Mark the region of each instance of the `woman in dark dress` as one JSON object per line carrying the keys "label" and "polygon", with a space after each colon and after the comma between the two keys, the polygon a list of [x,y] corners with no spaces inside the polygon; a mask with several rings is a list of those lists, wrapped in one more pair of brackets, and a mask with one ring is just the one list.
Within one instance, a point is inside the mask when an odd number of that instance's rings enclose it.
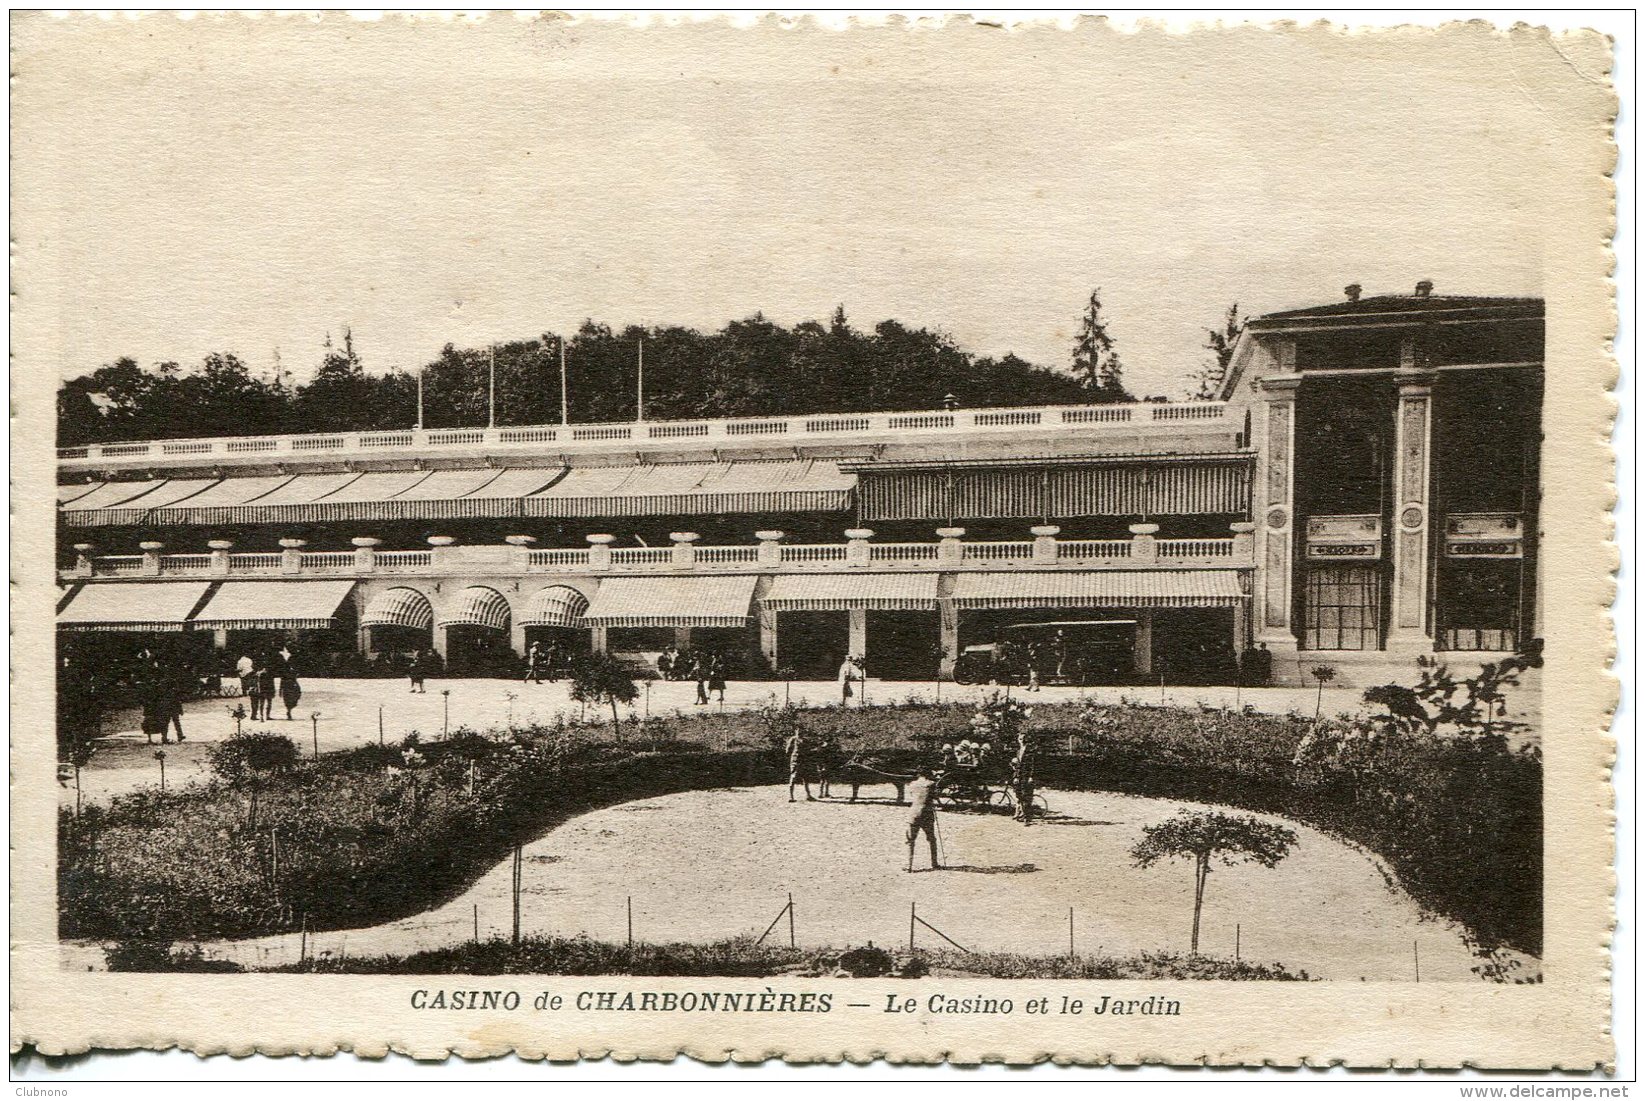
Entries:
{"label": "woman in dark dress", "polygon": [[725,700],[726,682],[726,661],[723,654],[715,653],[709,661],[709,668],[708,691],[718,692],[718,702],[723,704]]}
{"label": "woman in dark dress", "polygon": [[280,696],[285,709],[287,722],[293,719],[293,711],[300,700],[302,692],[293,655],[289,649],[282,649],[279,655],[280,663]]}

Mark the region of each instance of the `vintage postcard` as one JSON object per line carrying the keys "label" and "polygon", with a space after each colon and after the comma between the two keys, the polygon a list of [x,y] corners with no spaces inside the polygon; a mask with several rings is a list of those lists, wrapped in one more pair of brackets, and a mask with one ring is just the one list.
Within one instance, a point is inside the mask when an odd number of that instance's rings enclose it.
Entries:
{"label": "vintage postcard", "polygon": [[12,17],[12,1048],[649,1058],[1602,1069],[1610,1065],[1612,586],[1612,42],[1601,33],[1468,23],[1421,27],[920,20],[20,16]]}

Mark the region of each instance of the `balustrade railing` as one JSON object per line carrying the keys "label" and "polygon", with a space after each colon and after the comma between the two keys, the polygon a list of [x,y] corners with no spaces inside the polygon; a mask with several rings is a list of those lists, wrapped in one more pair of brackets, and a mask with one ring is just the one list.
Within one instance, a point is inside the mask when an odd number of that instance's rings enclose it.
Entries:
{"label": "balustrade railing", "polygon": [[205,573],[210,571],[212,558],[211,554],[171,554],[160,557],[160,573],[176,575]]}
{"label": "balustrade railing", "polygon": [[[1039,568],[1107,560],[1127,563],[1122,568],[1145,568],[1207,559],[1242,567],[1251,563],[1235,560],[1236,540],[1227,538],[1155,540],[1152,559],[1144,559],[1133,540],[1057,540],[1052,555],[1037,554],[1034,541],[961,542],[959,564],[965,568]],[[329,574],[435,572],[457,566],[479,565],[507,572],[510,567],[491,557],[495,548],[485,548],[486,555],[465,562],[466,546],[450,546],[437,554],[434,550],[373,551],[368,557],[353,551],[298,551],[296,572]],[[805,567],[830,568],[863,563],[846,543],[825,544],[778,544],[773,560],[765,561],[757,545],[693,546],[689,557],[693,568],[728,569]],[[676,546],[610,548],[609,566],[601,565],[589,548],[547,548],[526,550],[522,568],[533,570],[666,569],[677,564]],[[866,564],[883,567],[944,568],[942,545],[936,542],[866,543]],[[290,552],[243,552],[226,555],[228,575],[286,573]],[[154,556],[158,576],[194,576],[214,573],[214,554],[183,553]],[[90,560],[90,577],[104,577],[146,574],[150,555],[99,556]]]}
{"label": "balustrade railing", "polygon": [[1026,541],[1002,541],[1000,542],[980,542],[963,544],[962,559],[969,561],[990,561],[1024,559],[1031,558],[1034,544]]}
{"label": "balustrade railing", "polygon": [[1068,540],[1057,542],[1057,556],[1058,560],[1077,559],[1081,560],[1130,558],[1133,543],[1129,540]]}
{"label": "balustrade railing", "polygon": [[1160,558],[1192,558],[1231,557],[1233,553],[1233,540],[1229,539],[1207,538],[1209,539],[1162,539],[1157,541],[1157,553]]}
{"label": "balustrade railing", "polygon": [[876,432],[938,436],[971,431],[998,432],[1066,426],[1123,425],[1130,430],[1156,424],[1178,431],[1235,424],[1236,416],[1224,402],[1186,402],[939,411],[879,412],[630,424],[538,425],[487,428],[404,429],[291,436],[224,437],[107,443],[58,448],[58,460],[78,466],[95,466],[99,460],[226,456],[302,455],[367,450],[473,447],[529,447],[547,442],[618,446],[636,441],[784,439]]}

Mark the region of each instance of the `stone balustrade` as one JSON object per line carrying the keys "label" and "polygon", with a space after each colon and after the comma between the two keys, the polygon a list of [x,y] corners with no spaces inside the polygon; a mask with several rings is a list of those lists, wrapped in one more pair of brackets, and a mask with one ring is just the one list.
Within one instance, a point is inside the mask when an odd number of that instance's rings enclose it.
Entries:
{"label": "stone balustrade", "polygon": [[934,543],[875,542],[871,529],[849,528],[844,543],[802,544],[788,542],[783,531],[759,531],[754,544],[703,546],[696,532],[674,532],[669,547],[616,547],[613,534],[589,534],[586,548],[538,548],[534,537],[512,534],[503,544],[463,545],[455,536],[429,536],[427,550],[383,550],[377,538],[354,537],[351,551],[309,551],[303,538],[281,538],[278,552],[232,553],[233,542],[210,540],[210,553],[163,554],[164,543],[143,542],[141,556],[95,556],[92,544],[75,544],[76,564],[59,572],[63,580],[134,576],[160,578],[208,574],[220,577],[268,577],[285,575],[366,576],[393,574],[526,576],[547,573],[584,574],[674,572],[706,573],[891,571],[1058,570],[1181,568],[1250,568],[1253,564],[1251,525],[1237,522],[1227,538],[1161,539],[1156,524],[1133,524],[1130,540],[1064,540],[1055,525],[1034,526],[1031,541],[965,541],[963,528],[939,528]]}

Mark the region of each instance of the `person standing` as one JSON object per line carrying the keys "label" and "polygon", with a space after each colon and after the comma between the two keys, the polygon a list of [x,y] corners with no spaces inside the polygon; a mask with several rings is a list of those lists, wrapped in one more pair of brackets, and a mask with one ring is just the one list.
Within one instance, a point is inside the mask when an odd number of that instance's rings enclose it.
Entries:
{"label": "person standing", "polygon": [[168,741],[168,717],[163,697],[160,672],[146,649],[140,654],[134,678],[141,709],[141,726],[147,740],[151,745],[158,733],[163,743]]}
{"label": "person standing", "polygon": [[1039,647],[1031,644],[1026,651],[1027,679],[1026,691],[1036,692],[1040,691],[1040,667],[1041,657]]}
{"label": "person standing", "polygon": [[254,685],[253,675],[255,671],[255,663],[249,654],[242,653],[235,665],[235,671],[239,679],[241,687],[241,695],[249,699],[253,693]]}
{"label": "person standing", "polygon": [[298,678],[294,656],[289,647],[283,647],[279,654],[280,686],[280,696],[286,712],[286,721],[293,721],[293,710],[301,699],[301,687]]}
{"label": "person standing", "polygon": [[528,648],[525,660],[526,668],[522,683],[533,683],[540,684],[542,680],[542,670],[543,656],[539,642],[533,641]]}
{"label": "person standing", "polygon": [[908,872],[914,872],[914,852],[918,837],[923,833],[927,840],[932,870],[941,870],[936,834],[937,793],[939,785],[928,767],[920,767],[916,776],[907,786],[907,795],[910,801],[911,810],[906,832],[906,839],[908,851]]}
{"label": "person standing", "polygon": [[1034,793],[1033,760],[1032,745],[1028,731],[1023,729],[1018,732],[1018,750],[1011,762],[1013,792],[1015,805],[1013,815],[1014,819],[1026,825],[1030,825],[1033,811],[1032,804]]}
{"label": "person standing", "polygon": [[707,685],[709,676],[709,663],[706,656],[698,655],[693,659],[692,670],[692,675],[695,682],[696,692],[695,705],[708,705]]}
{"label": "person standing", "polygon": [[711,655],[709,663],[709,672],[708,691],[718,693],[718,701],[722,706],[725,702],[725,695],[727,684],[727,660],[722,652],[716,652]]}
{"label": "person standing", "polygon": [[164,730],[167,726],[174,728],[177,742],[182,743],[185,739],[182,724],[183,703],[188,694],[188,690],[194,679],[187,665],[178,660],[164,668],[160,678],[163,693],[162,697],[165,714],[162,724],[163,732],[162,739],[164,743]]}
{"label": "person standing", "polygon": [[841,688],[842,707],[849,706],[849,702],[855,694],[852,685],[854,681],[861,681],[858,661],[848,654],[839,668],[838,677]]}
{"label": "person standing", "polygon": [[418,649],[411,652],[407,667],[407,671],[410,693],[425,693],[425,664],[422,651]]}
{"label": "person standing", "polygon": [[253,719],[263,721],[272,719],[272,705],[275,692],[275,677],[268,657],[264,655],[259,657],[253,676],[255,684],[253,695]]}
{"label": "person standing", "polygon": [[796,785],[804,785],[806,801],[815,801],[810,788],[809,763],[809,751],[803,733],[797,729],[786,740],[785,747],[789,763],[789,802],[796,802],[794,791]]}

